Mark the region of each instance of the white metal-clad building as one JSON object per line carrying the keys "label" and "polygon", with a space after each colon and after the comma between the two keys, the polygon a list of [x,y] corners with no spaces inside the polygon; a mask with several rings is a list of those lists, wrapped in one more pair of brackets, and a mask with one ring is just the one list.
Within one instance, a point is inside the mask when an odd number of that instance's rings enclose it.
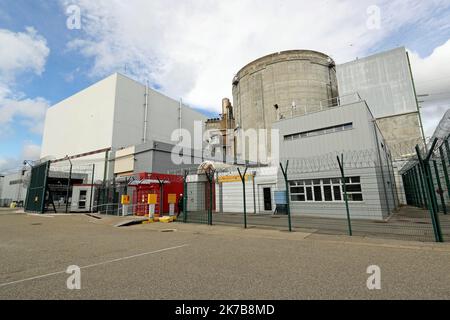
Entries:
{"label": "white metal-clad building", "polygon": [[[247,172],[245,185],[246,191],[246,202],[247,212],[256,214],[273,213],[275,209],[274,193],[276,189],[277,179],[277,167],[263,167],[259,168],[249,168]],[[239,213],[243,212],[243,185],[239,175],[227,173],[219,173],[216,185],[216,211],[227,213]]]}
{"label": "white metal-clad building", "polygon": [[0,177],[0,207],[8,206],[13,202],[21,202],[25,201],[27,190],[24,184],[24,180],[26,172],[25,170],[20,170],[22,171],[6,174],[2,177]]}
{"label": "white metal-clad building", "polygon": [[[61,159],[67,155],[71,156],[88,153],[105,149],[118,150],[152,141],[157,141],[174,144],[171,138],[175,131],[181,128],[185,129],[194,134],[194,125],[197,120],[202,127],[206,119],[204,115],[140,83],[120,74],[116,73],[108,77],[55,105],[47,110],[41,153],[41,158]],[[103,179],[105,152],[87,156],[77,160],[87,163],[96,163],[96,179]]]}

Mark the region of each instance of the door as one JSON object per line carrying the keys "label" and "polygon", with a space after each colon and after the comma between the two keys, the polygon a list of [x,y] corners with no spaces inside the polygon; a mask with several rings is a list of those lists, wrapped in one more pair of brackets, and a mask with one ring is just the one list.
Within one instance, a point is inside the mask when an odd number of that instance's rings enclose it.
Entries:
{"label": "door", "polygon": [[271,188],[269,187],[267,187],[263,189],[264,203],[264,210],[267,211],[272,211],[272,199]]}

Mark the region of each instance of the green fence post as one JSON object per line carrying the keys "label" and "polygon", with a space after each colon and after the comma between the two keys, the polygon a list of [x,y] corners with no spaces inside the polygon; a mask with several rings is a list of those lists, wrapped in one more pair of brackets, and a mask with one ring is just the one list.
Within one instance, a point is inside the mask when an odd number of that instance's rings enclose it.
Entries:
{"label": "green fence post", "polygon": [[246,167],[243,176],[241,173],[240,168],[237,168],[239,174],[243,185],[243,193],[244,211],[244,226],[246,230],[247,228],[247,218],[246,201],[246,191],[245,180],[248,167]]}
{"label": "green fence post", "polygon": [[436,177],[439,193],[442,206],[442,209],[444,213],[444,215],[447,215],[447,210],[443,191],[438,168],[437,161],[433,159],[433,163]]}
{"label": "green fence post", "polygon": [[212,191],[213,186],[214,174],[215,174],[214,170],[209,170],[211,171],[206,172],[207,180],[208,178],[209,188],[209,198],[208,217],[208,225],[212,226],[212,218],[213,200],[213,189]]}
{"label": "green fence post", "polygon": [[418,193],[417,188],[415,184],[414,178],[414,174],[412,170],[410,170],[409,173],[409,183],[412,195],[412,198],[413,204],[415,207],[419,207]]}
{"label": "green fence post", "polygon": [[42,195],[42,201],[40,209],[40,213],[43,214],[45,213],[45,202],[47,187],[48,178],[50,169],[51,162],[49,161],[48,161],[45,166],[45,174],[43,184],[42,192],[41,197]]}
{"label": "green fence post", "polygon": [[449,135],[444,142],[445,147],[447,155],[447,160],[450,161],[450,150],[449,141],[448,141],[450,137]]}
{"label": "green fence post", "polygon": [[428,207],[429,197],[428,192],[427,194],[426,183],[424,177],[424,171],[421,162],[417,168],[418,174],[420,181],[421,189],[421,193],[424,207]]}
{"label": "green fence post", "polygon": [[424,193],[423,192],[421,187],[424,186],[420,183],[422,183],[422,180],[420,178],[420,171],[419,165],[417,165],[413,167],[413,174],[414,182],[416,187],[418,200],[418,207],[422,208],[425,207]]}
{"label": "green fence post", "polygon": [[409,170],[405,173],[404,178],[404,184],[405,192],[407,200],[407,204],[411,205],[411,204],[415,206],[416,204],[415,191],[413,187],[411,171]]}
{"label": "green fence post", "polygon": [[285,168],[283,166],[281,162],[280,165],[284,177],[286,189],[286,206],[288,217],[288,222],[289,232],[292,232],[291,214],[290,209],[290,200],[289,189],[288,174],[289,160],[287,160]]}
{"label": "green fence post", "polygon": [[448,195],[450,198],[450,178],[448,172],[447,166],[444,154],[443,148],[441,145],[439,149],[441,162],[442,163],[443,169],[444,174],[447,187]]}
{"label": "green fence post", "polygon": [[341,158],[337,157],[337,159],[339,166],[343,185],[344,199],[346,207],[346,211],[347,217],[348,226],[349,236],[353,235],[352,229],[351,220],[348,202],[348,198],[346,184],[344,167],[344,163],[343,154],[341,154]]}
{"label": "green fence post", "polygon": [[436,194],[436,190],[434,182],[433,175],[431,170],[431,166],[429,162],[429,160],[426,164],[426,165],[428,172],[429,180],[430,178],[431,187],[430,191],[432,191],[431,193],[433,204],[435,208],[436,213],[439,213],[439,207]]}
{"label": "green fence post", "polygon": [[187,170],[184,171],[183,182],[183,221],[185,223],[187,223],[187,198],[188,194],[187,185],[187,174],[188,176]]}
{"label": "green fence post", "polygon": [[434,191],[433,184],[432,180],[429,174],[431,174],[431,170],[429,170],[429,160],[433,152],[434,147],[437,141],[435,138],[435,141],[430,149],[430,151],[426,159],[423,159],[418,144],[416,147],[416,152],[418,156],[419,162],[421,166],[423,171],[426,184],[426,188],[428,199],[427,204],[428,202],[428,208],[431,216],[436,242],[444,242],[440,225],[439,218],[433,204],[433,195]]}

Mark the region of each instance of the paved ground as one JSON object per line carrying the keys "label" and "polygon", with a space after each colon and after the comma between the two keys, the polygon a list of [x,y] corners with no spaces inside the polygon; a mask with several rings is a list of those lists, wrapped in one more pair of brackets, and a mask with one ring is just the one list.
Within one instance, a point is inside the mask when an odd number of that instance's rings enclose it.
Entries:
{"label": "paved ground", "polygon": [[[121,219],[111,217],[100,219],[84,216],[36,216],[0,211],[0,299],[289,299],[450,299],[450,280],[448,269],[450,262],[450,245],[338,236],[329,236],[297,232],[289,233],[277,230],[243,229],[236,227],[195,225],[191,224],[156,224],[119,228],[112,227]],[[380,265],[382,290],[369,292],[366,285],[367,277],[366,270],[369,265]],[[68,275],[65,271],[69,265],[81,266],[81,290],[71,291],[65,286]],[[162,232],[174,228],[176,232]]]}
{"label": "paved ground", "polygon": [[[364,236],[376,238],[406,240],[430,242],[435,241],[435,237],[431,219],[428,211],[412,207],[402,207],[399,211],[393,214],[390,218],[385,221],[357,220],[352,219],[352,231],[355,236]],[[302,215],[293,215],[291,220],[292,228],[302,232],[307,232],[323,234],[348,235],[348,223],[346,219],[321,218]],[[288,228],[288,221],[287,216],[275,215],[247,214],[247,222],[249,226],[263,226],[287,230]],[[243,213],[213,213],[213,223],[225,225],[244,225],[244,217]],[[444,238],[450,240],[450,215],[443,215],[441,212],[440,217],[441,227]],[[188,215],[189,221],[206,223],[207,219],[207,212],[190,212]]]}

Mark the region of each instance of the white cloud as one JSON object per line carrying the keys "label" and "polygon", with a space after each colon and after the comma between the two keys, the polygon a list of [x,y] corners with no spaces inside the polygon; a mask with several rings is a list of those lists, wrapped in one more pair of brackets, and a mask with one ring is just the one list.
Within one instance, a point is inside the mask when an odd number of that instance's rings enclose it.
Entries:
{"label": "white cloud", "polygon": [[4,29],[0,29],[0,42],[1,46],[0,53],[0,74],[2,77],[9,76],[15,77],[16,74],[27,71],[31,71],[37,74],[41,74],[44,69],[47,57],[49,53],[49,49],[44,38],[38,34],[36,30],[31,27],[27,27],[25,32],[21,32],[15,33]]}
{"label": "white cloud", "polygon": [[36,160],[40,158],[40,156],[41,146],[34,144],[30,142],[28,142],[23,146],[22,153],[22,158],[28,160]]}
{"label": "white cloud", "polygon": [[5,157],[0,157],[0,173],[3,174],[13,172],[20,170],[23,166],[23,160],[38,160],[40,157],[40,151],[41,147],[29,141],[24,141],[22,147],[21,153],[16,157],[11,156]]}
{"label": "white cloud", "polygon": [[428,95],[419,99],[423,101],[422,115],[427,138],[432,136],[437,125],[445,113],[450,107],[450,38],[445,44],[435,49],[431,55],[423,58],[414,52],[410,53],[412,67],[417,89],[418,95]]}
{"label": "white cloud", "polygon": [[[317,50],[330,54],[340,63],[360,56],[375,43],[407,23],[421,22],[428,23],[421,18],[427,15],[446,1],[376,1],[372,0],[358,1],[318,1],[300,0],[272,1],[246,0],[212,1],[205,0],[189,1],[151,1],[137,0],[124,2],[117,0],[77,0],[77,4],[81,7],[84,35],[68,44],[70,49],[77,50],[86,56],[95,59],[91,75],[98,77],[127,68],[127,73],[142,81],[149,80],[162,86],[163,91],[174,98],[182,96],[190,103],[209,109],[220,110],[221,97],[231,96],[231,81],[234,74],[247,63],[263,55],[283,50],[302,48]],[[367,8],[376,3],[381,7],[381,30],[368,30],[366,23],[368,19]],[[73,4],[74,1],[62,0],[62,4]]]}
{"label": "white cloud", "polygon": [[40,97],[32,99],[27,97],[21,92],[16,90],[16,82],[19,77],[31,73],[37,75],[41,75],[45,68],[46,61],[50,51],[48,47],[45,38],[38,34],[34,28],[27,27],[25,32],[20,32],[16,33],[0,28],[0,137],[14,133],[14,124],[19,124],[23,125],[31,131],[29,132],[40,134],[42,130],[45,112],[49,105],[48,101]]}

